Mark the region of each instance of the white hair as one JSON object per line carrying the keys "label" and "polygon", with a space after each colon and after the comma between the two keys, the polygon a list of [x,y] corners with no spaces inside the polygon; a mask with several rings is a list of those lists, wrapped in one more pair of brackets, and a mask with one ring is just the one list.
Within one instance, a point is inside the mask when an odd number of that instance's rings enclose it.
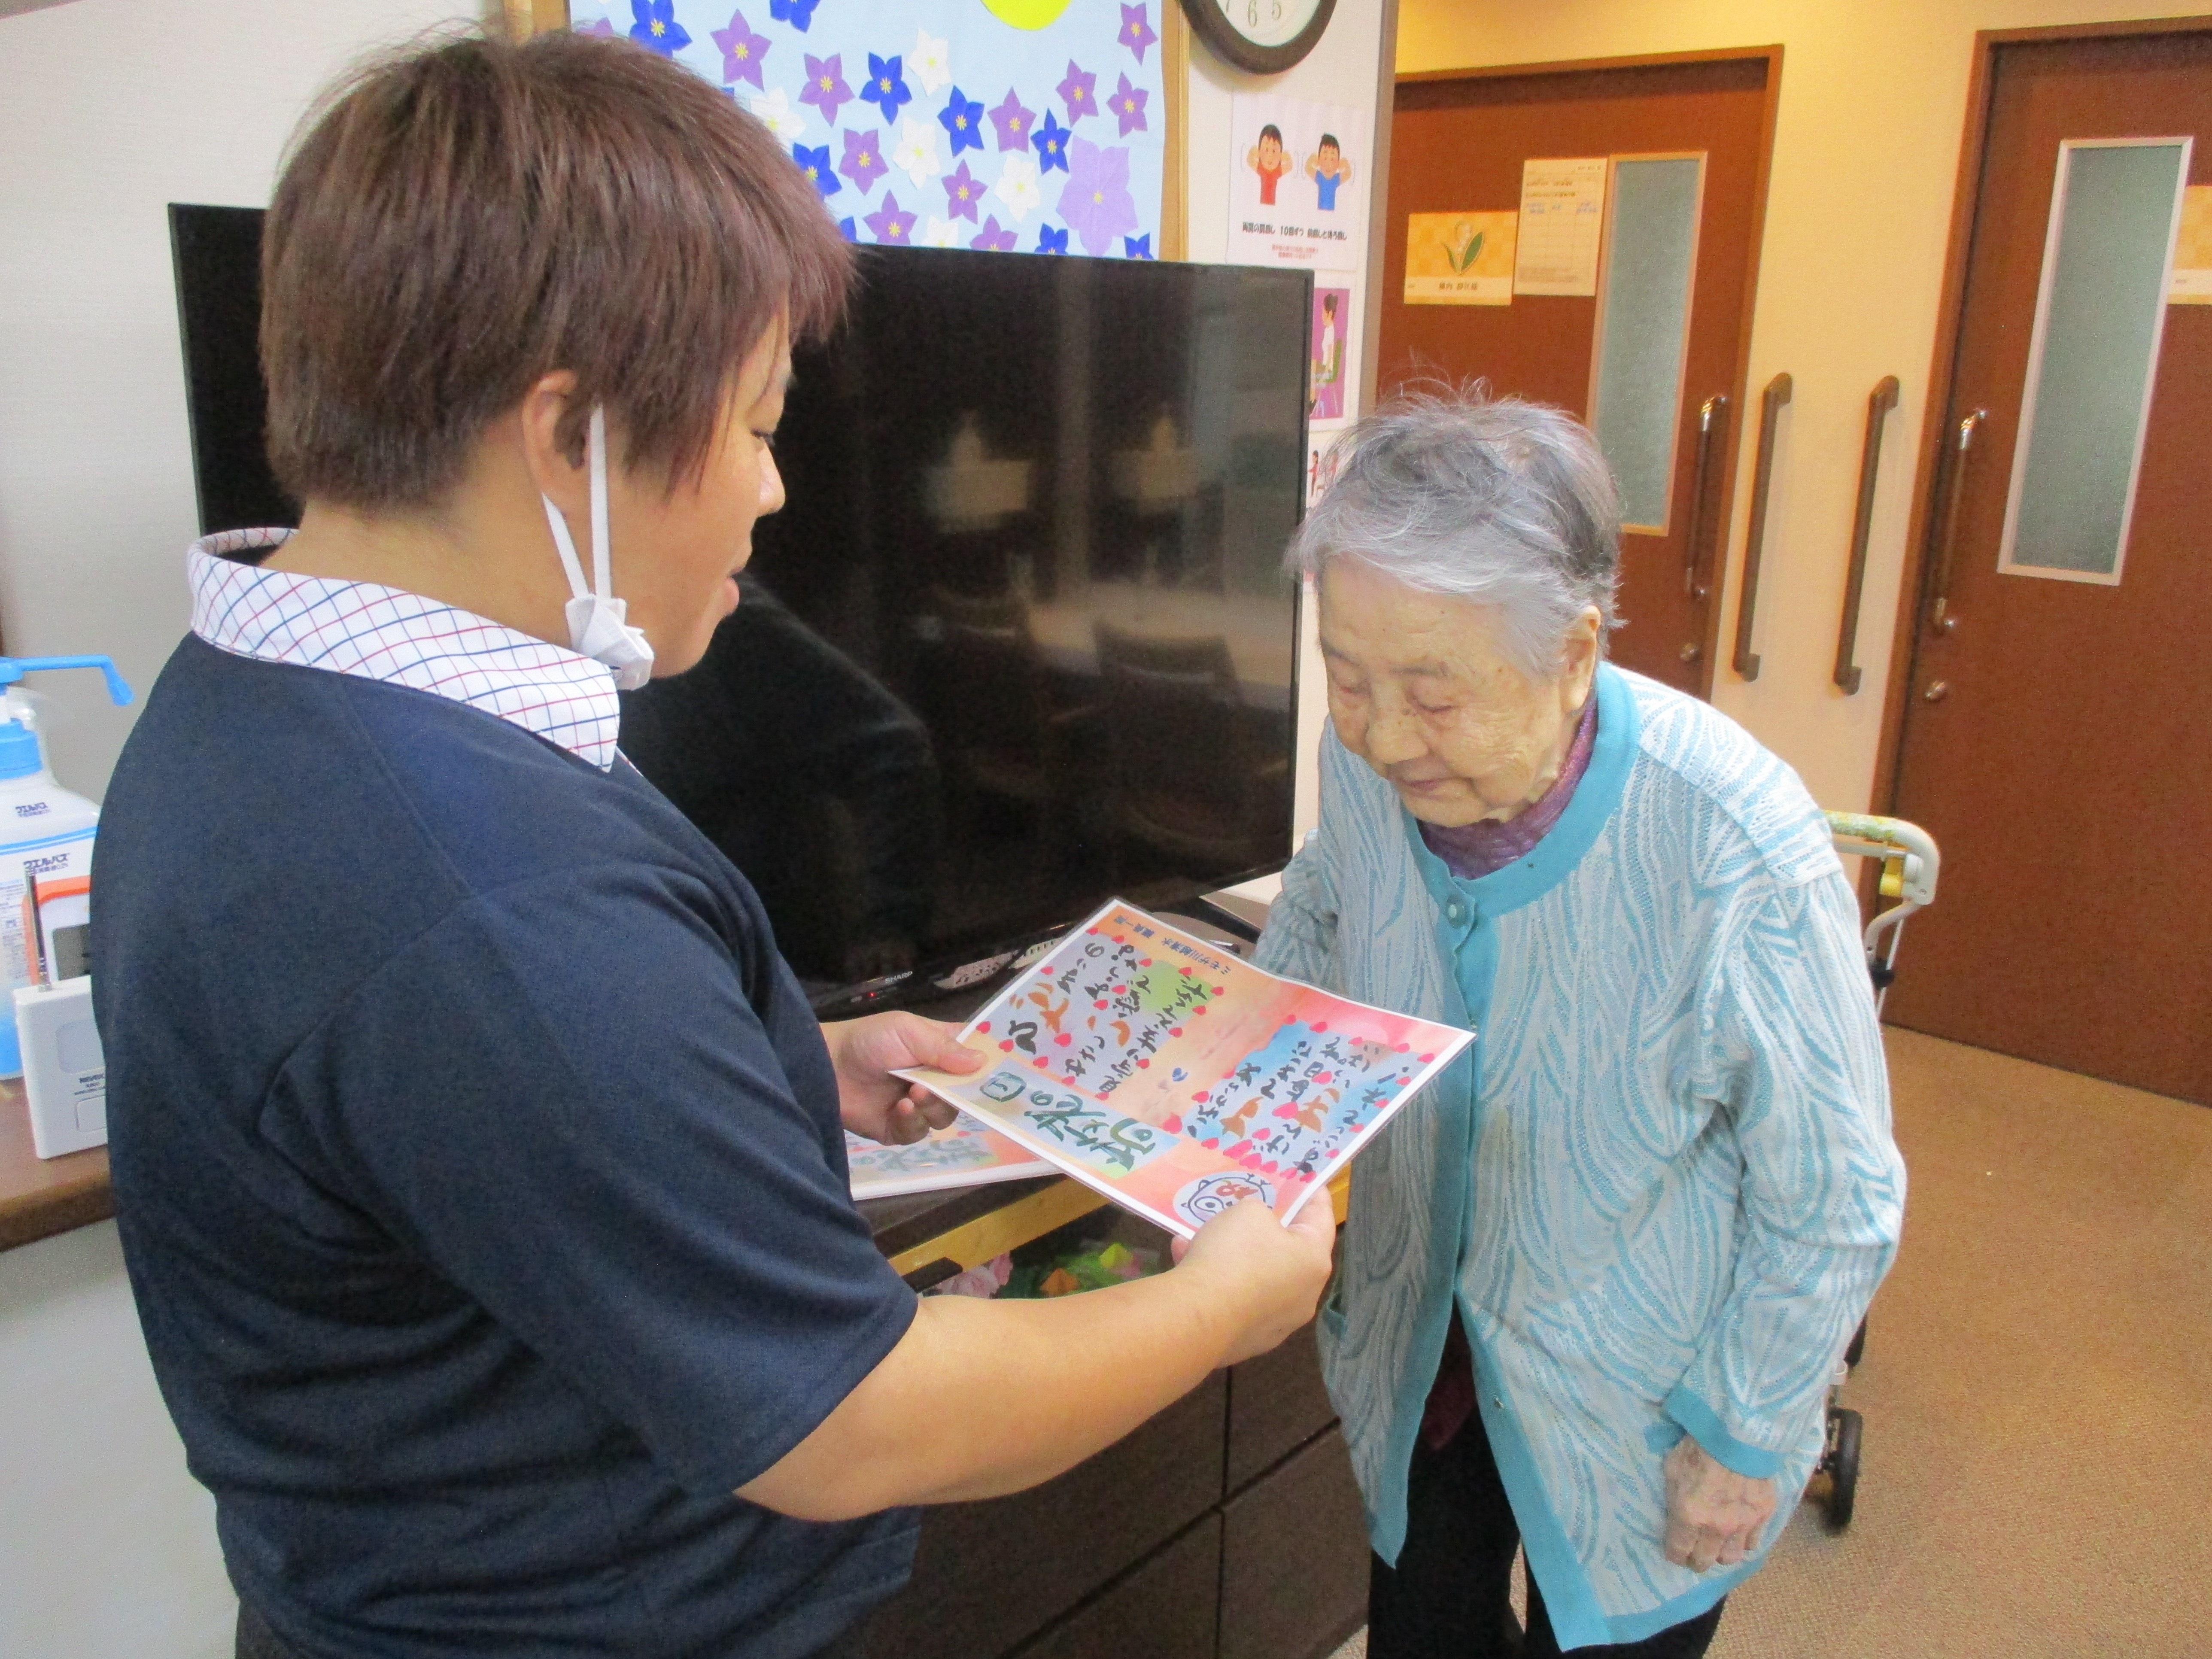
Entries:
{"label": "white hair", "polygon": [[1480,384],[1403,392],[1353,427],[1335,447],[1336,479],[1312,507],[1285,552],[1285,568],[1317,580],[1331,560],[1350,557],[1419,591],[1463,597],[1498,608],[1501,644],[1523,672],[1541,681],[1559,675],[1567,630],[1587,607],[1598,610],[1602,632],[1619,624],[1613,604],[1619,580],[1620,512],[1612,476],[1589,432],[1561,409],[1514,398],[1493,398]]}

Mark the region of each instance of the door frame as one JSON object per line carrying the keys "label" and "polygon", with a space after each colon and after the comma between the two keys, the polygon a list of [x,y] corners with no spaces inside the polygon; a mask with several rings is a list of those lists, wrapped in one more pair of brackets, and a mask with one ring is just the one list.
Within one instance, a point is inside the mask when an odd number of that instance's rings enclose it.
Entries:
{"label": "door frame", "polygon": [[1936,495],[1956,387],[1964,293],[1984,173],[1994,88],[1993,65],[1999,48],[2014,45],[2212,33],[2212,15],[1976,32],[1973,43],[1965,118],[1935,338],[1930,360],[1875,772],[1872,811],[1893,814],[1899,794],[1904,731],[1925,635],[1921,624],[1930,567],[1930,541],[1941,520]]}
{"label": "door frame", "polygon": [[[1728,567],[1735,538],[1735,489],[1741,458],[1754,434],[1744,412],[1784,52],[1782,43],[1768,45],[1547,62],[1450,68],[1398,74],[1395,85],[1489,80],[1668,67],[1717,62],[1761,61],[1765,66],[1753,209],[1744,269],[1744,297],[1738,325],[1738,347],[1728,392],[1735,438],[1726,447],[1717,490],[1722,509],[1715,517],[1721,545],[1714,560],[1705,629],[1698,657],[1698,696],[1710,702],[1715,677]],[[1688,419],[1702,398],[1685,383],[1675,439],[1677,462],[1685,435],[1679,423]],[[1372,258],[1379,276],[1382,244],[1378,238]],[[1376,295],[1379,323],[1379,282],[1370,288]]]}

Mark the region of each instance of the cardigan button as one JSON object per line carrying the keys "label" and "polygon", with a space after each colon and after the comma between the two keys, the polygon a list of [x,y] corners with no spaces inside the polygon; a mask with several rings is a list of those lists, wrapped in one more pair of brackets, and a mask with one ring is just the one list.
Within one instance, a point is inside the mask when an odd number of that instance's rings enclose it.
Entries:
{"label": "cardigan button", "polygon": [[1465,907],[1457,901],[1454,901],[1447,905],[1445,913],[1448,920],[1455,923],[1461,921],[1465,915]]}

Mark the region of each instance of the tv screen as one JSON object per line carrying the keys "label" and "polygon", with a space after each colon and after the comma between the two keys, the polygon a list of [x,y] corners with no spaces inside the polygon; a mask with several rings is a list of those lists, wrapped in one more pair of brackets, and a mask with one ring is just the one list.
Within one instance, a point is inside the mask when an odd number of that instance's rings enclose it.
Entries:
{"label": "tv screen", "polygon": [[[1280,866],[1290,853],[1298,598],[1279,563],[1304,498],[1311,277],[1297,270],[926,249],[864,249],[852,317],[828,345],[800,351],[775,448],[788,504],[758,525],[741,600],[697,668],[623,696],[622,750],[751,880],[769,911],[781,951],[825,1003],[857,984],[910,971],[921,982],[1079,920],[1114,893],[1164,908]],[[277,493],[260,450],[261,409],[199,394],[204,358],[253,374],[256,252],[241,239],[194,234],[194,216],[238,210],[173,207],[204,532],[264,521]]]}

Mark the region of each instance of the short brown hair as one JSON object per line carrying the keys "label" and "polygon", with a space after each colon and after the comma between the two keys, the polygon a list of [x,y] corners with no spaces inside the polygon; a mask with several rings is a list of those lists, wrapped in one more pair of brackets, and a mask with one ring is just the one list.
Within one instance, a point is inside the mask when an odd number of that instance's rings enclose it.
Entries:
{"label": "short brown hair", "polygon": [[268,451],[276,476],[291,494],[369,512],[429,506],[455,485],[481,433],[547,372],[571,370],[579,384],[561,439],[579,455],[590,407],[603,401],[625,441],[626,465],[663,468],[672,486],[708,459],[732,376],[781,312],[798,339],[825,332],[842,312],[851,256],[812,185],[760,123],[689,70],[628,42],[554,32],[519,46],[483,35],[447,36],[367,66],[331,90],[286,164],[264,225],[260,349],[269,390]]}

